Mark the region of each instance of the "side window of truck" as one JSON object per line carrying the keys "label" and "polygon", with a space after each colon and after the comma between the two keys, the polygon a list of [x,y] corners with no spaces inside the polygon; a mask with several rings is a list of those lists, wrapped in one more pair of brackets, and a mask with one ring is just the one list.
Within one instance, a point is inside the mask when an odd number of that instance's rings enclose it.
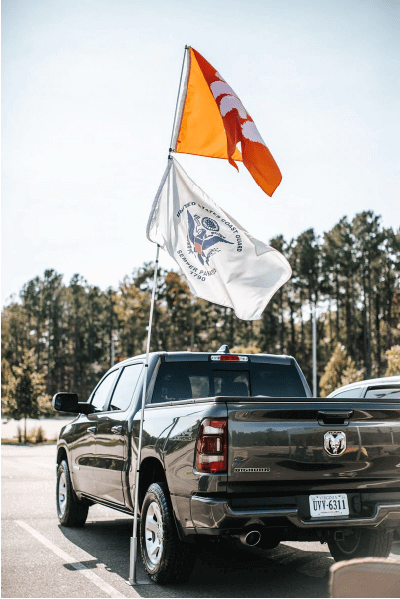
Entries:
{"label": "side window of truck", "polygon": [[210,382],[208,373],[196,372],[191,371],[190,367],[184,370],[180,367],[176,368],[164,365],[162,365],[154,389],[152,396],[152,403],[158,403],[197,398],[210,396]]}
{"label": "side window of truck", "polygon": [[156,403],[174,401],[182,399],[192,399],[192,388],[190,380],[187,374],[178,370],[177,372],[168,372],[160,373],[157,379],[154,389],[152,399],[152,403]]}
{"label": "side window of truck", "polygon": [[133,365],[129,365],[124,368],[119,378],[111,399],[109,410],[119,410],[124,411],[130,406],[138,381],[142,372],[143,364],[134,364]]}
{"label": "side window of truck", "polygon": [[92,399],[91,403],[99,412],[103,409],[107,400],[109,393],[115,381],[117,374],[119,373],[118,369],[113,371],[109,374],[105,378],[96,389]]}

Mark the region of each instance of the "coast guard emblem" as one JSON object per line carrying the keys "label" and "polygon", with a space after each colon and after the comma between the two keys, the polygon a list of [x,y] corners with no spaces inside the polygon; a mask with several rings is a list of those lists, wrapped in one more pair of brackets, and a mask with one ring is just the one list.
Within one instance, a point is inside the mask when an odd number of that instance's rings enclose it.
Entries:
{"label": "coast guard emblem", "polygon": [[188,247],[190,246],[191,253],[196,253],[199,260],[203,266],[205,262],[208,265],[209,260],[212,255],[220,250],[213,247],[216,244],[221,242],[233,245],[233,243],[226,240],[225,236],[219,233],[219,224],[214,220],[207,216],[200,219],[200,216],[196,214],[193,217],[188,210]]}

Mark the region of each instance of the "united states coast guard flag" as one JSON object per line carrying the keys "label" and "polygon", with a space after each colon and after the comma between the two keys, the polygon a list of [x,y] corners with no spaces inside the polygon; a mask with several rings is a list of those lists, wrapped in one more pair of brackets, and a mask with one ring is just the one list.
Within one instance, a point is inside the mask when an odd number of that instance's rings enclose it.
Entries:
{"label": "united states coast guard flag", "polygon": [[197,296],[214,303],[233,308],[238,318],[245,320],[259,319],[272,296],[291,277],[291,268],[288,262],[278,251],[254,238],[226,213],[193,182],[175,159],[171,158],[153,204],[147,227],[147,238],[169,253],[186,276],[192,292]]}

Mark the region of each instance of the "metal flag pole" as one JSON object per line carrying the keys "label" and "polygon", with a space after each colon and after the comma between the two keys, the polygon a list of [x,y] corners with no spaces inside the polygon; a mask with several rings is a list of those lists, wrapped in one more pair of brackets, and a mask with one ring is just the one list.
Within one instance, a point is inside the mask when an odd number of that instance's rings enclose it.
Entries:
{"label": "metal flag pole", "polygon": [[145,402],[147,387],[147,379],[149,362],[150,344],[151,333],[155,300],[157,281],[160,245],[157,245],[157,249],[152,293],[149,320],[147,342],[143,386],[140,426],[139,439],[137,454],[137,459],[135,483],[134,515],[133,528],[133,536],[131,537],[130,552],[130,567],[128,584],[132,585],[137,584],[136,575],[136,566],[138,550],[138,538],[137,540],[138,525],[139,482],[141,461],[142,438],[143,432]]}
{"label": "metal flag pole", "polygon": [[[133,534],[130,545],[130,563],[128,584],[132,586],[138,584],[150,584],[151,580],[137,582],[136,573],[138,550],[138,515],[139,489],[141,458],[142,442],[145,404],[147,388],[147,380],[149,361],[150,345],[151,333],[156,291],[160,247],[157,243],[157,248],[154,277],[149,320],[145,363],[143,387],[140,424],[135,481],[134,515],[133,530]],[[179,101],[182,83],[185,61],[189,46],[185,46],[184,55],[182,66],[174,117],[169,152],[175,151],[176,135],[175,128],[177,120]],[[166,170],[155,199],[152,210],[154,209],[165,182],[167,176],[169,177],[172,158],[169,153],[168,160],[169,165]],[[168,183],[168,195],[170,192],[170,177]],[[180,113],[182,113],[183,106],[181,101]]]}
{"label": "metal flag pole", "polygon": [[[185,62],[188,50],[190,46],[185,45],[184,55],[182,65],[180,79],[176,104],[174,117],[172,130],[170,143],[169,152],[175,151],[176,147],[177,135],[178,131],[174,130],[177,123],[178,107],[179,109],[179,120],[181,119],[183,110],[183,103],[181,100],[181,104],[179,107],[179,101],[182,84],[184,69]],[[183,99],[185,94],[182,94],[182,101]],[[180,127],[180,122],[177,128],[178,130]]]}
{"label": "metal flag pole", "polygon": [[317,395],[317,328],[316,323],[317,315],[316,302],[314,302],[312,308],[312,350],[313,372],[313,396],[316,397]]}

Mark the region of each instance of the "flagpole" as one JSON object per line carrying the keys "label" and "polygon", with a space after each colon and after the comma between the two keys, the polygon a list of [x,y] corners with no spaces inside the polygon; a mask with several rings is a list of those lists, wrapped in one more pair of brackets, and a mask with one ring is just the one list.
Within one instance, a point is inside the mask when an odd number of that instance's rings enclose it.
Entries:
{"label": "flagpole", "polygon": [[312,352],[313,386],[313,398],[317,397],[317,309],[316,302],[315,300],[311,308],[312,312]]}
{"label": "flagpole", "polygon": [[177,117],[179,102],[180,93],[182,84],[183,76],[185,61],[187,54],[187,50],[191,47],[186,45],[185,46],[184,55],[182,65],[180,79],[176,104],[173,124],[170,143],[169,152],[171,152],[175,151],[175,147],[173,147],[174,136],[175,128]]}
{"label": "flagpole", "polygon": [[[130,563],[128,584],[132,586],[138,584],[136,575],[138,551],[138,514],[139,492],[141,457],[145,405],[147,386],[147,379],[149,363],[150,344],[157,280],[160,247],[157,243],[157,249],[155,265],[153,286],[150,310],[147,341],[146,352],[142,398],[140,426],[136,468],[135,487],[133,533],[130,544]],[[163,177],[169,176],[169,170],[172,163],[172,157],[169,153],[176,150],[172,146],[177,118],[185,61],[189,46],[186,45],[184,52],[177,98],[170,143],[168,161],[169,165]],[[158,201],[159,195],[165,182],[164,177],[156,196],[154,204]],[[139,584],[151,584],[151,580]],[[168,183],[168,194],[170,191],[170,186]]]}
{"label": "flagpole", "polygon": [[149,362],[150,344],[154,308],[156,291],[159,259],[159,255],[160,245],[157,245],[153,285],[150,310],[148,330],[146,353],[144,374],[142,400],[139,439],[137,455],[136,475],[135,486],[133,536],[131,537],[130,554],[130,567],[128,584],[133,585],[137,584],[136,575],[136,566],[138,551],[138,538],[137,540],[138,525],[139,482],[141,461],[142,438],[143,432],[145,402],[147,387],[147,379]]}

